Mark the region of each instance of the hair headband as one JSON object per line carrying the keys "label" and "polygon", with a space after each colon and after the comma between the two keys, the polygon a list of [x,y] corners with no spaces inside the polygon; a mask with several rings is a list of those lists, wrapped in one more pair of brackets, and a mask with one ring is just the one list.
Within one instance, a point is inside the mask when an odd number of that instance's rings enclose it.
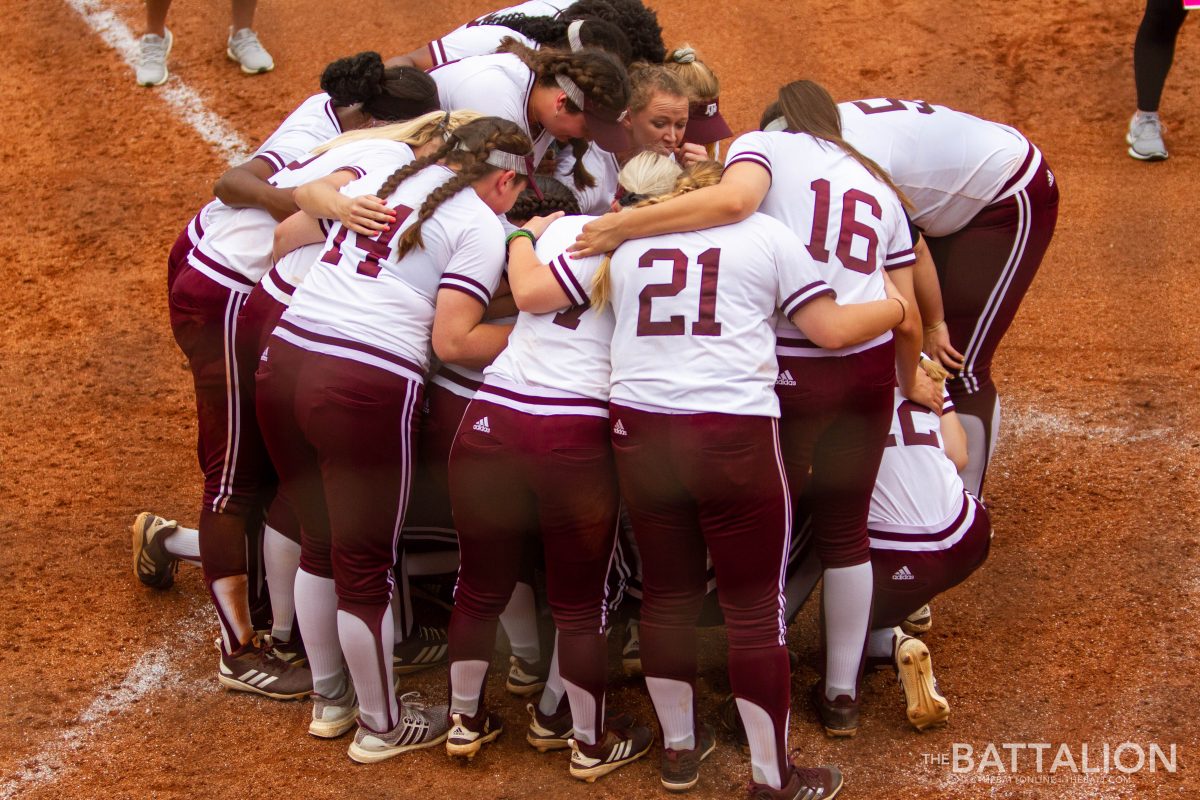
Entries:
{"label": "hair headband", "polygon": [[535,169],[532,154],[518,155],[496,149],[491,151],[484,162],[501,169],[510,170],[522,175],[533,176]]}
{"label": "hair headband", "polygon": [[560,73],[555,76],[556,83],[574,105],[580,109],[602,120],[613,123],[622,121],[628,112],[627,108],[615,115],[607,109],[599,108],[593,104],[589,106],[584,91],[569,76]]}
{"label": "hair headband", "polygon": [[567,38],[571,52],[579,52],[584,46],[580,37],[580,32],[585,20],[580,19],[571,22],[567,29]]}
{"label": "hair headband", "polygon": [[774,119],[761,129],[765,132],[771,132],[786,131],[788,127],[788,124],[785,117],[781,116]]}

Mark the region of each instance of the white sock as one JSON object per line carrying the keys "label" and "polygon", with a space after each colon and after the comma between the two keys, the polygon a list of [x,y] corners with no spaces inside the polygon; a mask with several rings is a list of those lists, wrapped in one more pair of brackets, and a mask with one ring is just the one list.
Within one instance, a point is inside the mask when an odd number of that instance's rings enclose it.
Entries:
{"label": "white sock", "polygon": [[246,575],[234,575],[217,579],[211,583],[212,596],[219,609],[218,617],[225,653],[230,654],[253,639],[255,634],[250,621],[250,614],[248,602],[248,579]]}
{"label": "white sock", "polygon": [[391,604],[394,626],[394,641],[399,642],[406,641],[414,625],[408,575],[409,557],[401,547],[396,563],[395,576],[396,584],[393,588],[391,599]]}
{"label": "white sock", "polygon": [[344,610],[337,611],[337,626],[342,648],[358,698],[360,718],[367,728],[383,733],[393,728],[399,720],[394,687],[392,664],[393,626],[391,607],[387,606],[384,612],[378,632],[370,630],[366,622],[356,615]]}
{"label": "white sock", "polygon": [[343,675],[343,661],[337,623],[337,598],[333,579],[319,577],[300,569],[296,573],[294,598],[297,617],[304,632],[305,646],[316,693],[327,698],[337,698],[344,688]]}
{"label": "white sock", "polygon": [[556,632],[553,654],[545,686],[538,704],[539,711],[544,715],[549,716],[556,712],[566,691],[559,669],[558,636]]}
{"label": "white sock", "polygon": [[293,624],[295,615],[294,588],[300,557],[301,546],[269,526],[265,526],[263,546],[265,568],[272,612],[272,638],[283,641],[290,641],[293,634]]}
{"label": "white sock", "polygon": [[563,680],[571,709],[574,730],[573,734],[574,738],[590,746],[596,743],[596,736],[599,731],[598,714],[603,714],[603,708],[597,709],[593,695],[573,683]]}
{"label": "white sock", "polygon": [[163,546],[167,553],[176,558],[188,561],[197,565],[201,564],[198,529],[178,526],[162,539]]}
{"label": "white sock", "polygon": [[1139,109],[1136,112],[1136,118],[1140,121],[1151,119],[1159,119],[1159,112],[1155,111],[1143,111]]}
{"label": "white sock", "polygon": [[826,645],[827,649],[825,685],[826,698],[831,700],[843,694],[855,699],[859,671],[871,608],[873,591],[873,574],[870,561],[852,567],[825,569],[824,574],[824,598]]}
{"label": "white sock", "polygon": [[459,713],[472,718],[479,712],[481,686],[488,668],[488,662],[480,660],[452,662],[450,666],[451,695],[450,704],[450,713]]}
{"label": "white sock", "polygon": [[442,575],[456,573],[459,565],[459,553],[455,550],[412,554],[407,556],[407,575],[412,576]]}
{"label": "white sock", "polygon": [[891,658],[894,650],[894,640],[903,635],[899,627],[883,628],[872,630],[869,636],[867,648],[867,656],[873,658]]}
{"label": "white sock", "polygon": [[677,750],[689,750],[695,748],[695,722],[693,716],[693,690],[691,685],[685,682],[666,678],[646,677],[646,684],[663,731],[665,747]]}
{"label": "white sock", "polygon": [[994,452],[999,430],[1001,413],[999,396],[997,396],[991,418],[991,432],[990,437],[985,436],[985,426],[983,420],[978,417],[961,412],[958,415],[967,437],[968,455],[968,465],[959,473],[965,488],[975,496],[982,499],[981,488],[987,466],[991,456]]}
{"label": "white sock", "polygon": [[517,582],[509,602],[499,619],[509,640],[512,654],[532,664],[540,661],[541,656],[537,622],[537,611],[533,587],[528,584]]}
{"label": "white sock", "polygon": [[778,791],[782,785],[782,777],[779,773],[775,729],[769,714],[760,706],[742,698],[737,698],[736,702],[741,719],[745,728],[751,753],[752,769],[752,778],[756,783],[765,784]]}

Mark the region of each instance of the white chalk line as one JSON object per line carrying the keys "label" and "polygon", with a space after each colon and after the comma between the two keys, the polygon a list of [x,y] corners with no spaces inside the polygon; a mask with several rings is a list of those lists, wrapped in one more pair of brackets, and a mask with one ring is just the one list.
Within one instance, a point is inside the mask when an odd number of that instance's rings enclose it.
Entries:
{"label": "white chalk line", "polygon": [[1117,444],[1132,444],[1150,441],[1160,442],[1183,451],[1193,451],[1196,437],[1176,429],[1160,427],[1148,428],[1136,428],[1129,426],[1097,425],[1086,420],[1028,408],[1012,410],[1005,404],[1001,412],[1000,438],[1022,438],[1035,435],[1074,436],[1090,439],[1097,439]]}
{"label": "white chalk line", "polygon": [[8,800],[23,793],[58,782],[74,767],[71,755],[87,746],[112,723],[146,697],[161,690],[179,686],[183,680],[182,673],[173,666],[172,659],[201,643],[211,621],[207,603],[196,600],[188,614],[177,622],[162,646],[143,654],[127,672],[121,682],[111,690],[101,690],[95,700],[68,724],[66,728],[14,773],[0,780],[0,800]]}
{"label": "white chalk line", "polygon": [[[172,75],[164,85],[153,89],[137,89],[153,94],[165,102],[175,114],[196,131],[201,139],[213,146],[231,165],[245,161],[252,149],[242,136],[225,120],[207,107],[199,94],[176,76]],[[105,43],[118,52],[132,69],[136,69],[139,58],[139,40],[118,16],[100,0],[66,0],[67,5],[77,12],[88,25]],[[130,85],[134,87],[131,74]]]}

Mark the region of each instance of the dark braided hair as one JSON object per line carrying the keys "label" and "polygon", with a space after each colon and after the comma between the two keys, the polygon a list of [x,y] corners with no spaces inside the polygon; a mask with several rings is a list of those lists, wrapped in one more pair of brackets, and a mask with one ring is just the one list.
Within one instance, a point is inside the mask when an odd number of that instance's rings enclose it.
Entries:
{"label": "dark braided hair", "polygon": [[545,175],[535,175],[534,179],[543,196],[540,200],[529,186],[518,197],[516,202],[506,216],[512,224],[520,226],[533,217],[544,216],[561,210],[569,215],[577,215],[581,213],[576,195],[561,181]]}
{"label": "dark braided hair", "polygon": [[377,196],[387,199],[405,179],[441,160],[456,169],[457,175],[428,194],[417,213],[416,220],[400,235],[397,251],[397,259],[402,258],[415,247],[425,248],[420,228],[442,204],[481,178],[499,169],[485,161],[494,149],[524,157],[532,151],[532,144],[529,138],[515,123],[495,117],[483,117],[456,129],[437,152],[409,164],[393,172],[380,187]]}
{"label": "dark braided hair", "polygon": [[614,55],[624,66],[632,62],[632,49],[628,38],[621,28],[609,21],[596,17],[573,16],[551,17],[534,17],[516,13],[496,16],[489,19],[488,24],[501,26],[511,29],[540,44],[566,50],[570,49],[568,41],[568,29],[571,23],[578,20],[584,22],[579,31],[579,38],[582,45],[601,49]]}
{"label": "dark braided hair", "polygon": [[362,104],[362,110],[376,119],[391,121],[410,119],[440,108],[436,84],[426,73],[413,67],[406,66],[385,68],[380,53],[368,51],[334,61],[325,68],[320,79],[320,88],[331,96],[334,106],[339,107]]}
{"label": "dark braided hair", "polygon": [[571,20],[588,17],[596,17],[612,23],[622,30],[630,44],[632,60],[661,64],[666,58],[666,49],[662,39],[662,31],[655,13],[638,0],[579,0],[562,12],[561,19]]}
{"label": "dark braided hair", "polygon": [[583,159],[590,147],[590,143],[586,140],[577,138],[570,138],[570,143],[574,162],[572,166],[571,174],[575,187],[580,190],[594,187],[596,183],[595,179],[587,170],[583,163]]}

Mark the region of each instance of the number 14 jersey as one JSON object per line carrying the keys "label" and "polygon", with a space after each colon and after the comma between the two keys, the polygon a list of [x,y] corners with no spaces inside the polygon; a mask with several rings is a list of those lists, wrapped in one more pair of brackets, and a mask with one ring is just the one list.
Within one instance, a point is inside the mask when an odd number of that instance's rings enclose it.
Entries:
{"label": "number 14 jersey", "polygon": [[779,417],[779,407],[774,388],[777,372],[774,326],[779,309],[788,316],[821,295],[834,294],[796,237],[782,223],[759,213],[741,222],[705,230],[631,240],[614,251],[610,269],[615,326],[611,353],[612,369],[611,402],[655,412],[714,413]]}

